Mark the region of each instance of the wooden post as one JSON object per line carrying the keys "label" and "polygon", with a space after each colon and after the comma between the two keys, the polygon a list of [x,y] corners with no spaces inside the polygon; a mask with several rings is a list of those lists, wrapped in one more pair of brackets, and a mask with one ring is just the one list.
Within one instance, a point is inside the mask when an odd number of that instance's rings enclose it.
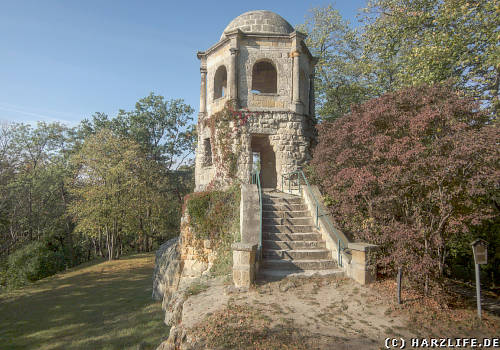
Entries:
{"label": "wooden post", "polygon": [[398,304],[401,304],[401,284],[402,272],[402,268],[400,267],[398,268],[397,283],[397,296]]}
{"label": "wooden post", "polygon": [[476,263],[475,266],[476,287],[476,289],[477,307],[478,317],[481,322],[482,317],[481,313],[481,301],[480,282],[480,265]]}

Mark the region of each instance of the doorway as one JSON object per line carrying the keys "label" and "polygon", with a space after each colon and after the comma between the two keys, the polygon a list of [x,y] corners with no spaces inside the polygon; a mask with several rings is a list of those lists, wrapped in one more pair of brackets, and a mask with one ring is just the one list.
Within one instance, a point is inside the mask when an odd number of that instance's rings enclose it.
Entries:
{"label": "doorway", "polygon": [[257,170],[257,167],[260,167],[260,175],[261,186],[264,188],[276,188],[277,183],[276,160],[274,151],[270,143],[268,135],[260,135],[254,134],[251,139],[252,161],[252,169]]}

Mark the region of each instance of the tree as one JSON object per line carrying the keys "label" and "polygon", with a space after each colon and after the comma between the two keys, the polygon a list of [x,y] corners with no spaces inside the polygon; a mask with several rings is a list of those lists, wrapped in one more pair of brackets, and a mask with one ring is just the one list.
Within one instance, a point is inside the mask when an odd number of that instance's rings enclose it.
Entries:
{"label": "tree", "polygon": [[164,224],[168,206],[168,197],[158,191],[157,182],[159,178],[157,164],[153,161],[146,158],[138,144],[132,140],[114,134],[111,130],[104,129],[88,137],[80,150],[72,159],[76,170],[69,188],[74,199],[70,204],[69,210],[76,223],[76,230],[90,236],[94,241],[99,240],[101,236],[105,238],[107,255],[109,260],[119,257],[123,249],[123,243],[129,243],[140,238],[146,242],[145,250],[149,250],[151,246],[151,237],[157,235],[164,234]]}
{"label": "tree", "polygon": [[135,110],[130,111],[120,110],[117,116],[111,119],[104,113],[93,114],[92,121],[85,119],[80,126],[80,133],[85,137],[92,134],[96,134],[99,130],[106,129],[112,130],[118,135],[132,139],[140,146],[143,152],[148,158],[162,164],[167,171],[177,169],[194,153],[195,137],[194,125],[190,123],[192,120],[193,108],[185,104],[182,99],[164,100],[164,97],[150,93],[150,95],[139,100],[135,106]]}
{"label": "tree", "polygon": [[498,2],[486,0],[463,1],[451,0],[404,1],[394,0],[370,0],[365,9],[363,39],[368,72],[373,74],[381,91],[393,91],[398,88],[425,83],[430,84],[451,79],[457,88],[464,90],[492,112],[497,114],[499,107],[499,93],[500,73],[498,41],[500,30],[497,17],[500,6]]}
{"label": "tree", "polygon": [[[73,130],[57,123],[38,123],[35,127],[28,125],[12,123],[3,125],[0,134],[0,236],[1,240],[0,255],[0,278],[0,284],[16,285],[25,281],[44,277],[48,274],[82,262],[80,251],[74,242],[73,227],[66,214],[68,195],[64,185],[65,178],[70,172],[68,159],[73,147],[73,141],[70,136]],[[46,261],[57,257],[57,263],[51,264]],[[29,269],[41,273],[27,273]],[[23,266],[17,265],[18,261],[24,261]],[[6,261],[10,262],[7,269]]]}
{"label": "tree", "polygon": [[[60,218],[64,215],[65,209],[61,199],[61,188],[66,172],[64,161],[58,158],[70,147],[67,142],[67,136],[69,129],[57,123],[47,124],[42,122],[37,124],[36,128],[22,124],[10,124],[8,148],[4,153],[4,157],[10,165],[10,176],[5,185],[5,200],[9,209],[7,215],[9,237],[10,241],[38,240],[47,235],[59,230]],[[67,234],[71,231],[62,230]]]}
{"label": "tree", "polygon": [[315,81],[316,103],[320,118],[324,120],[333,120],[349,112],[351,105],[362,102],[373,96],[369,82],[363,72],[362,47],[358,32],[350,28],[349,22],[342,19],[340,13],[330,5],[322,8],[313,8],[303,25],[298,26],[298,30],[308,33],[306,43],[313,55],[319,59],[315,67]]}
{"label": "tree", "polygon": [[403,266],[417,286],[425,286],[425,292],[429,292],[432,282],[438,282],[443,275],[451,244],[464,239],[470,240],[471,229],[499,215],[494,199],[498,198],[500,171],[499,130],[471,99],[461,98],[458,93],[446,86],[436,85],[432,86],[422,85],[387,94],[356,107],[347,115],[331,123],[322,123],[319,127],[319,143],[314,152],[312,164],[323,189],[332,205],[331,210],[342,228],[357,238],[381,245],[383,254],[380,262],[386,273]]}

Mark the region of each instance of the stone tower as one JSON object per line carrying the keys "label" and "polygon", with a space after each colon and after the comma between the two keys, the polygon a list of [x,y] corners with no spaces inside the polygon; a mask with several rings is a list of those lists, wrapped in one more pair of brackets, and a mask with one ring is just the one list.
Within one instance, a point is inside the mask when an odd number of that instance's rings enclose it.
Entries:
{"label": "stone tower", "polygon": [[260,165],[262,186],[266,188],[275,188],[281,182],[281,175],[295,170],[309,160],[311,145],[315,138],[314,119],[314,65],[316,61],[304,43],[305,35],[294,30],[292,26],[278,14],[268,11],[249,11],[237,17],[229,23],[217,43],[205,51],[197,54],[201,62],[201,77],[200,108],[197,127],[198,135],[198,145],[196,150],[195,173],[196,191],[201,191],[216,177],[220,176],[216,171],[217,165],[213,153],[214,138],[213,131],[203,121],[220,111],[230,102],[235,109],[248,110],[255,113],[244,127],[241,137],[241,145],[237,163],[238,178],[245,183],[249,183],[254,163],[258,158]]}

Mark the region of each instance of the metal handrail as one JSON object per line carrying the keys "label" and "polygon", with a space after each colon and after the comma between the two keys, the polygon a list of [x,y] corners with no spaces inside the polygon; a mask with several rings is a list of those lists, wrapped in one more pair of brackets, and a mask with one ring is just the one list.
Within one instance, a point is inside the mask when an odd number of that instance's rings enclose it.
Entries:
{"label": "metal handrail", "polygon": [[260,261],[262,257],[262,220],[263,222],[262,215],[262,189],[260,181],[260,171],[258,170],[251,174],[252,176],[252,184],[257,184],[259,196],[259,207],[260,213],[259,242],[257,254],[258,260]]}
{"label": "metal handrail", "polygon": [[288,180],[288,193],[292,193],[291,189],[293,176],[296,175],[296,186],[297,184],[299,195],[301,192],[301,178],[303,179],[307,190],[315,202],[315,224],[318,229],[320,228],[319,221],[319,216],[323,217],[330,229],[335,235],[337,239],[338,264],[341,268],[343,265],[341,252],[347,248],[348,242],[346,242],[344,238],[339,235],[338,231],[333,224],[326,213],[323,210],[319,204],[318,200],[312,191],[309,183],[301,168],[290,173],[282,174],[281,189],[284,193],[286,189],[284,185],[285,181]]}

